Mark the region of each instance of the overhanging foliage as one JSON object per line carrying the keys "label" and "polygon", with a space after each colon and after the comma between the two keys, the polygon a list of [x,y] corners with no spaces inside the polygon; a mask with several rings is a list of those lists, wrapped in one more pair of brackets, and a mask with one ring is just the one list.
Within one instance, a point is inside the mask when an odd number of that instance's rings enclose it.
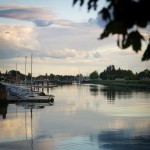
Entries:
{"label": "overhanging foliage", "polygon": [[[142,61],[146,61],[150,59],[150,38],[149,40],[143,37],[139,30],[139,28],[146,28],[150,22],[150,17],[149,0],[105,0],[107,4],[107,5],[100,10],[96,10],[98,9],[98,2],[101,0],[88,0],[87,3],[87,8],[89,12],[92,8],[96,11],[101,15],[103,20],[108,22],[106,25],[104,30],[102,34],[100,35],[99,39],[103,39],[111,35],[116,34],[118,35],[117,44],[120,48],[125,49],[131,46],[132,46],[132,48],[135,52],[139,52],[142,48],[142,41],[144,41],[147,45],[147,47],[143,54]],[[80,2],[80,6],[83,6],[86,1],[84,0],[73,0],[73,5],[75,5],[78,1]]]}

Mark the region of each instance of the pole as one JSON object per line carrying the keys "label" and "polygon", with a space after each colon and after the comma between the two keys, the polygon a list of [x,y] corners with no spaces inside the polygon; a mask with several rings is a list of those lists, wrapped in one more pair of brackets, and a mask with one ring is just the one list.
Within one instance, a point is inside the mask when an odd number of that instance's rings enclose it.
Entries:
{"label": "pole", "polygon": [[16,85],[17,83],[17,62],[16,64]]}
{"label": "pole", "polygon": [[32,53],[31,55],[31,92],[32,90]]}
{"label": "pole", "polygon": [[26,66],[27,56],[25,56],[25,86],[26,84]]}

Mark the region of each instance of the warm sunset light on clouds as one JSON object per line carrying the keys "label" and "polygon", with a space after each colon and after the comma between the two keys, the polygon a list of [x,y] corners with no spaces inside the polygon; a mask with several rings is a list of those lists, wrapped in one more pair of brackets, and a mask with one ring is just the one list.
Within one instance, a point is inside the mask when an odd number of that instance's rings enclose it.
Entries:
{"label": "warm sunset light on clouds", "polygon": [[[30,69],[30,58],[31,52],[33,55],[33,74],[36,75],[48,73],[59,74],[71,74],[73,75],[79,73],[79,66],[80,68],[80,72],[84,75],[88,74],[95,70],[99,72],[103,71],[107,66],[113,64],[116,68],[120,67],[123,69],[129,69],[134,71],[132,72],[139,72],[145,69],[150,69],[150,62],[141,62],[142,52],[137,54],[130,49],[124,50],[119,49],[116,44],[116,37],[114,36],[107,39],[102,40],[98,40],[99,35],[103,30],[102,26],[100,26],[96,23],[101,23],[97,16],[96,12],[92,12],[88,13],[86,8],[81,8],[78,6],[72,7],[72,0],[57,1],[55,0],[42,0],[44,1],[36,0],[1,0],[0,3],[0,71],[3,72],[12,70],[16,70],[15,69],[16,62],[18,65],[18,70],[24,74],[24,59],[26,55],[28,57],[27,62],[28,62],[27,69],[29,73]],[[143,34],[147,35],[146,30]]]}

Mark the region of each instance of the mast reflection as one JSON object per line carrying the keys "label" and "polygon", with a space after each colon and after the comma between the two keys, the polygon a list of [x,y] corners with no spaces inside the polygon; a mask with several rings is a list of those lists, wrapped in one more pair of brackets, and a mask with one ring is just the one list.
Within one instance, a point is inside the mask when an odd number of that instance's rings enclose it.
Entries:
{"label": "mast reflection", "polygon": [[26,110],[31,110],[29,111],[30,113],[30,120],[31,118],[30,122],[30,126],[31,132],[30,130],[31,137],[30,141],[31,139],[31,149],[33,150],[34,148],[34,137],[33,126],[33,122],[34,110],[37,109],[43,109],[47,106],[51,106],[54,104],[47,103],[43,103],[29,102],[31,103],[27,102],[22,102],[16,105],[19,107],[23,107],[25,111],[25,128],[26,138],[26,142],[28,139],[27,124],[27,113],[28,111]]}

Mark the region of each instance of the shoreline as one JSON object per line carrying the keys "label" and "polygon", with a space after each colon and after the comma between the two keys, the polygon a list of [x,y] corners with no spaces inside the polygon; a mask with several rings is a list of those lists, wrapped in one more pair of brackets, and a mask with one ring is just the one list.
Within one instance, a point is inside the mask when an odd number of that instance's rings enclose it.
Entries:
{"label": "shoreline", "polygon": [[85,83],[99,84],[109,86],[118,86],[132,88],[146,89],[150,90],[150,80],[95,80],[86,82]]}

